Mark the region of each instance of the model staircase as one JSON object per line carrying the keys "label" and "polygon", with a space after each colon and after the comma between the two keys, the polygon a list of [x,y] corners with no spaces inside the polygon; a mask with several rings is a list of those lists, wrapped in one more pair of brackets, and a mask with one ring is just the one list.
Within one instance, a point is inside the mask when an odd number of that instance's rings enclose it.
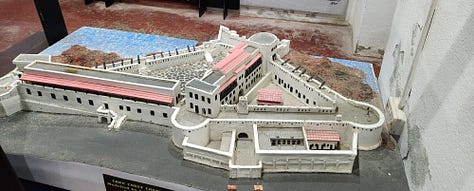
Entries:
{"label": "model staircase", "polygon": [[119,130],[121,126],[122,125],[123,125],[126,120],[127,116],[126,115],[122,115],[117,113],[112,110],[108,109],[103,105],[102,105],[96,110],[99,120],[99,122],[103,122],[102,120],[103,118],[107,119],[107,123],[110,119],[110,122],[108,126],[107,125],[108,130],[113,130],[111,129],[118,130]]}

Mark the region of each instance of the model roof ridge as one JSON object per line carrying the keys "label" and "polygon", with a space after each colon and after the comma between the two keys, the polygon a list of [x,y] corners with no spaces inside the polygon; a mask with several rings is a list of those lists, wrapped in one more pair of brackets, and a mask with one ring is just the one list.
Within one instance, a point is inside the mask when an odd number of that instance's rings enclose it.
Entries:
{"label": "model roof ridge", "polygon": [[219,89],[219,93],[223,91],[225,89],[232,83],[237,79],[236,76],[233,76],[226,81],[226,82],[221,85]]}
{"label": "model roof ridge", "polygon": [[260,53],[258,53],[252,60],[245,65],[246,70],[248,68],[253,64],[260,58],[262,57],[262,54]]}
{"label": "model roof ridge", "polygon": [[169,105],[173,103],[173,97],[171,96],[163,95],[155,92],[151,92],[142,90],[130,89],[130,88],[114,86],[97,83],[80,81],[55,77],[45,76],[37,74],[29,74],[27,73],[22,75],[21,80],[26,81],[43,84],[46,84],[69,88],[85,90],[93,92],[109,94],[122,97],[124,96],[126,97],[139,98],[137,99],[147,100],[164,104]]}
{"label": "model roof ridge", "polygon": [[[240,43],[239,45],[235,47],[231,50],[231,54],[226,57],[218,63],[211,68],[216,69],[217,69],[221,71],[224,75],[228,73],[235,68],[243,61],[251,55],[246,51],[244,49],[240,49],[243,47],[242,44],[245,45],[245,43]],[[239,47],[241,48],[236,48]]]}
{"label": "model roof ridge", "polygon": [[186,85],[187,86],[193,87],[207,92],[213,92],[217,87],[218,86],[209,83],[205,81],[195,78],[191,79]]}
{"label": "model roof ridge", "polygon": [[70,65],[60,63],[39,61],[35,61],[25,67],[24,73],[28,73],[30,69],[31,70],[39,71],[47,73],[60,73],[73,76],[78,76],[88,78],[101,80],[106,81],[112,81],[127,84],[135,85],[145,87],[174,88],[180,81],[170,79],[166,79],[129,73],[106,70],[96,69],[82,66]]}
{"label": "model roof ridge", "polygon": [[308,129],[307,131],[306,129],[307,139],[307,140],[316,141],[326,141],[335,142],[340,141],[340,137],[338,131],[336,130],[318,130]]}

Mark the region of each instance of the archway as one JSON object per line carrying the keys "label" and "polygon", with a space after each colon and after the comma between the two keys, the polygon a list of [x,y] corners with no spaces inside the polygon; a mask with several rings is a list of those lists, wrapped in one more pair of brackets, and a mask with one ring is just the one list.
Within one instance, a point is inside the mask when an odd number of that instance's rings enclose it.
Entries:
{"label": "archway", "polygon": [[108,121],[106,117],[100,117],[100,123],[108,123]]}
{"label": "archway", "polygon": [[241,138],[249,138],[248,134],[246,133],[242,133],[244,132],[238,134],[238,136],[239,140]]}

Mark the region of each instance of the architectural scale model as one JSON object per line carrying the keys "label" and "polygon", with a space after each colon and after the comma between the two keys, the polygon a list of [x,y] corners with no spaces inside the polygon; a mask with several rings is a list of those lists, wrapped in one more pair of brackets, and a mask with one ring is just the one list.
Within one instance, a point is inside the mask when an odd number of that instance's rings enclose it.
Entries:
{"label": "architectural scale model", "polygon": [[173,128],[172,143],[181,149],[186,160],[228,170],[231,178],[257,178],[267,172],[318,172],[351,173],[358,149],[370,150],[380,146],[384,115],[376,106],[346,98],[281,58],[289,52],[290,40],[278,40],[275,35],[265,32],[255,34],[248,39],[221,25],[218,38],[196,47],[150,55],[89,68],[51,62],[51,55],[23,54],[12,60],[18,68],[0,79],[0,117],[9,116],[21,110],[96,116],[99,122],[107,123],[107,128],[118,130],[126,120],[142,121]]}

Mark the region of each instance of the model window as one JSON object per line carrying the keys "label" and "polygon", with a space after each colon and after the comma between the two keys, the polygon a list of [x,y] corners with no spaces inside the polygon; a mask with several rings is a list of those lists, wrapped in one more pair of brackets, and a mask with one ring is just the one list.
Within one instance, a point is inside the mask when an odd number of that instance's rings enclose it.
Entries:
{"label": "model window", "polygon": [[192,98],[193,97],[193,93],[191,92],[189,92],[189,97]]}
{"label": "model window", "polygon": [[142,113],[142,112],[140,108],[137,108],[137,113]]}
{"label": "model window", "polygon": [[194,107],[193,103],[190,103],[190,108],[193,109]]}
{"label": "model window", "polygon": [[31,95],[31,90],[27,88],[26,89],[27,94]]}
{"label": "model window", "polygon": [[68,97],[65,95],[63,95],[63,99],[66,101],[68,101]]}
{"label": "model window", "polygon": [[40,96],[42,96],[42,92],[41,91],[37,91],[37,95]]}
{"label": "model window", "polygon": [[131,110],[130,106],[126,106],[126,110],[128,111],[132,111]]}
{"label": "model window", "polygon": [[56,99],[56,95],[53,93],[51,93],[51,97],[52,99]]}
{"label": "model window", "polygon": [[208,114],[211,115],[212,113],[211,114],[211,110],[212,109],[208,108]]}
{"label": "model window", "polygon": [[82,102],[81,98],[78,98],[76,99],[78,103],[82,103]]}
{"label": "model window", "polygon": [[121,105],[119,105],[119,110],[123,110],[123,106]]}
{"label": "model window", "polygon": [[155,114],[155,113],[152,109],[150,112],[151,117],[152,116],[156,115]]}
{"label": "model window", "polygon": [[198,95],[196,94],[194,94],[194,97],[197,101],[198,99]]}
{"label": "model window", "polygon": [[207,98],[207,101],[210,105],[210,98]]}
{"label": "model window", "polygon": [[201,96],[201,100],[204,101],[205,101],[205,97],[203,96]]}
{"label": "model window", "polygon": [[109,107],[108,103],[104,103],[104,107],[105,109],[109,109]]}
{"label": "model window", "polygon": [[163,117],[166,118],[168,117],[168,114],[167,113],[163,113]]}
{"label": "model window", "polygon": [[93,100],[88,100],[89,105],[93,106],[94,105]]}

